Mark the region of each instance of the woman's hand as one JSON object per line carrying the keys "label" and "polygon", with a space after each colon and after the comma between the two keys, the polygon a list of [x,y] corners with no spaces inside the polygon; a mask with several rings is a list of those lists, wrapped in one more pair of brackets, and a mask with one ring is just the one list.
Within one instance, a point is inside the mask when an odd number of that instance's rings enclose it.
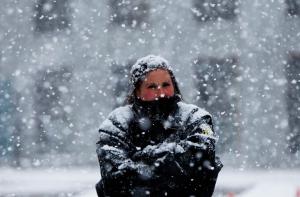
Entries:
{"label": "woman's hand", "polygon": [[136,152],[133,156],[134,159],[146,160],[147,161],[152,161],[152,162],[167,155],[173,155],[184,152],[184,149],[178,144],[174,142],[165,142],[155,145],[149,145],[145,147],[145,148],[141,150]]}

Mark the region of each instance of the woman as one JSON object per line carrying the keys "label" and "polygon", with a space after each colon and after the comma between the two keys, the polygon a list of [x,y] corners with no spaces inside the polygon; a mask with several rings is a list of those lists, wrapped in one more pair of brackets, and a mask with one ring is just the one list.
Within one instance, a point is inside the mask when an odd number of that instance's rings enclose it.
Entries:
{"label": "woman", "polygon": [[216,138],[213,129],[211,114],[194,105],[184,103],[181,98],[181,94],[171,68],[166,60],[157,56],[149,55],[138,60],[131,69],[131,82],[132,88],[127,100],[127,104],[114,110],[102,124],[99,129],[100,139],[97,143],[97,151],[102,179],[96,186],[98,196],[198,196],[205,197],[212,196],[218,174],[222,167],[220,160],[215,155],[215,144]]}

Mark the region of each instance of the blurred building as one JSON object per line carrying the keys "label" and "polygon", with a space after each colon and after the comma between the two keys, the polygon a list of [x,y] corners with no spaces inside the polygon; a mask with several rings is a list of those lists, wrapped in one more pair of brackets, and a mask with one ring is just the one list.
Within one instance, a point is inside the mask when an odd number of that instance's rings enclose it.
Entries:
{"label": "blurred building", "polygon": [[[299,93],[300,75],[300,33],[300,0],[277,1],[261,0],[190,0],[186,1],[162,0],[106,0],[102,1],[92,0],[87,2],[76,0],[34,0],[15,1],[3,0],[0,7],[0,71],[5,76],[12,76],[12,82],[16,91],[20,92],[22,98],[18,105],[23,110],[22,119],[25,125],[21,141],[23,150],[20,157],[24,158],[25,164],[43,165],[36,161],[49,162],[54,161],[58,154],[63,155],[65,164],[80,164],[93,163],[97,160],[94,152],[97,135],[97,127],[113,107],[121,104],[126,94],[129,68],[133,60],[148,54],[158,54],[168,59],[174,68],[185,100],[205,108],[214,115],[215,129],[219,136],[218,150],[226,164],[241,167],[254,166],[258,167],[289,166],[298,166],[300,135],[300,97]],[[32,152],[46,157],[31,156]]]}

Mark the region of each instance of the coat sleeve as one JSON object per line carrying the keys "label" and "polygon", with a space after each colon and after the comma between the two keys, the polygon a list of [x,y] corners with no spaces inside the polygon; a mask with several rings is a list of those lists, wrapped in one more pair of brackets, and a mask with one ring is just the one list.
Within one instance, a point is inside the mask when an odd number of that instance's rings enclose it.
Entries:
{"label": "coat sleeve", "polygon": [[196,108],[192,110],[186,122],[185,128],[186,138],[180,141],[179,144],[184,150],[183,152],[177,155],[177,159],[179,163],[185,171],[189,180],[187,180],[194,190],[194,195],[208,196],[212,196],[216,182],[217,177],[219,172],[223,166],[218,157],[215,156],[215,144],[217,137],[213,129],[212,116],[200,108]]}
{"label": "coat sleeve", "polygon": [[[185,123],[182,129],[178,130],[175,135],[172,135],[161,143],[154,145],[149,145],[145,147],[142,151],[135,155],[141,158],[147,159],[151,162],[154,162],[168,154],[168,156],[173,155],[188,155],[191,157],[196,157],[199,161],[202,157],[205,162],[206,167],[209,167],[209,162],[213,162],[211,163],[214,164],[215,158],[215,144],[217,137],[213,129],[212,119],[209,113],[199,108],[195,108],[190,111],[188,118],[186,118]],[[186,158],[187,162],[192,160],[189,160],[193,158]],[[194,165],[190,161],[189,165]],[[180,139],[178,139],[180,135]]]}
{"label": "coat sleeve", "polygon": [[155,168],[154,172],[160,185],[167,181],[172,184],[179,187],[178,192],[185,188],[186,196],[202,196],[207,197],[212,196],[218,174],[222,167],[222,163],[220,162],[219,158],[215,156],[215,143],[217,138],[214,132],[211,115],[199,108],[195,108],[190,110],[189,114],[185,120],[184,125],[181,130],[177,132],[176,136],[181,136],[179,141],[176,137],[172,136],[161,143],[147,146],[137,155],[141,158],[147,158],[150,164],[154,163]]}
{"label": "coat sleeve", "polygon": [[133,188],[141,177],[141,176],[145,177],[150,176],[151,170],[148,166],[140,162],[139,163],[135,162],[131,159],[131,153],[134,149],[126,137],[126,124],[117,118],[112,115],[110,115],[103,123],[100,127],[99,132],[100,137],[97,143],[97,153],[99,162],[103,185],[105,195],[112,196],[128,196]]}

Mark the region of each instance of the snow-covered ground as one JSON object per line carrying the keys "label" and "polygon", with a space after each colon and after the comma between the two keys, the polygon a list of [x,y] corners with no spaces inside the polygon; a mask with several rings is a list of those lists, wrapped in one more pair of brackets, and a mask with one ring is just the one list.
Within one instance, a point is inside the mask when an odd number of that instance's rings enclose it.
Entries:
{"label": "snow-covered ground", "polygon": [[[17,170],[9,168],[0,168],[0,196],[11,197],[15,196],[22,197],[36,196],[51,197],[59,196],[60,197],[90,197],[97,196],[94,187],[99,178],[99,170],[97,169],[84,168],[60,169],[43,169]],[[277,197],[300,197],[300,169],[286,170],[281,169],[279,170],[251,170],[241,171],[224,168],[221,172],[216,186],[215,197],[264,197],[268,196]]]}
{"label": "snow-covered ground", "polygon": [[[30,196],[43,197],[54,196],[52,197],[61,196],[59,197],[68,196],[75,196],[83,191],[94,191],[94,186],[98,179],[100,173],[98,169],[81,168],[63,169],[39,169],[21,170],[2,168],[0,171],[0,196],[11,197],[15,196],[18,197]],[[95,192],[94,195],[90,195],[95,197]]]}
{"label": "snow-covered ground", "polygon": [[218,196],[224,196],[225,193],[229,197],[237,196],[240,197],[290,197],[300,197],[300,169],[286,170],[282,169],[264,170],[255,170],[241,171],[235,170],[225,169],[220,172],[220,175],[217,184],[217,191],[222,191],[223,195],[215,195]]}

